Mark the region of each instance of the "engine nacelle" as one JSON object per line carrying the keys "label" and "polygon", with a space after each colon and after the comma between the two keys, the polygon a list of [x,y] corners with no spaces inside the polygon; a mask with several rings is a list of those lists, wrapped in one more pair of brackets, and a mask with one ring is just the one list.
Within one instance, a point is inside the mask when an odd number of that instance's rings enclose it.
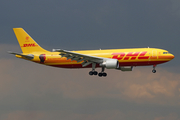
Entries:
{"label": "engine nacelle", "polygon": [[119,63],[117,59],[109,59],[100,64],[101,67],[106,67],[108,69],[115,69],[119,68]]}
{"label": "engine nacelle", "polygon": [[122,67],[117,68],[118,70],[125,71],[132,71],[133,67],[134,66],[120,66]]}

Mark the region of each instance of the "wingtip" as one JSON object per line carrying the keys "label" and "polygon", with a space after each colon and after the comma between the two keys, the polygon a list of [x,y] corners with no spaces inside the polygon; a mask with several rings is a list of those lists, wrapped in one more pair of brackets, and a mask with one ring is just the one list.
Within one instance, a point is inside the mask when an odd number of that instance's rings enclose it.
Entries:
{"label": "wingtip", "polygon": [[10,51],[6,51],[10,54],[14,53],[11,51]]}

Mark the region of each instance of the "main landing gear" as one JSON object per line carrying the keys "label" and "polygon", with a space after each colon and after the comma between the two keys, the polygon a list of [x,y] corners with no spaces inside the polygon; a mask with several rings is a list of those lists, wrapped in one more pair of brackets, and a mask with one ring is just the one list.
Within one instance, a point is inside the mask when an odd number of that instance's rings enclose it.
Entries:
{"label": "main landing gear", "polygon": [[155,65],[153,65],[153,69],[152,72],[155,73],[156,73],[155,67],[157,66]]}
{"label": "main landing gear", "polygon": [[96,70],[95,72],[96,63],[92,63],[92,71],[89,72],[89,75],[98,75],[99,77],[103,77],[101,76],[106,77],[107,75],[108,74],[104,72],[105,68],[106,67],[102,67],[102,70],[99,74]]}
{"label": "main landing gear", "polygon": [[105,68],[106,67],[102,67],[102,71],[98,74],[99,77],[103,77],[101,76],[106,77],[107,75],[108,74],[104,72]]}
{"label": "main landing gear", "polygon": [[89,75],[97,75],[98,73],[99,72],[95,71],[96,63],[92,63],[92,71],[89,72]]}

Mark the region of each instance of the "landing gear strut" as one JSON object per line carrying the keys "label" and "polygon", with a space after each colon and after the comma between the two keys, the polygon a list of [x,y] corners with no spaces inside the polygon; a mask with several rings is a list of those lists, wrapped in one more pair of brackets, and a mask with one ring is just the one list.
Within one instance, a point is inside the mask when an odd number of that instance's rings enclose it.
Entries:
{"label": "landing gear strut", "polygon": [[153,65],[153,69],[152,72],[155,73],[156,73],[155,67],[157,66],[155,65]]}

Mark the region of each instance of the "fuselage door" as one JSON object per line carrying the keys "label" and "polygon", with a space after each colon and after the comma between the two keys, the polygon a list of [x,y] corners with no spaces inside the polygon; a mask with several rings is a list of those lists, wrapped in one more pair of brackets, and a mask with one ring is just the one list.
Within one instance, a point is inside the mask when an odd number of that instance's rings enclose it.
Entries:
{"label": "fuselage door", "polygon": [[153,59],[157,59],[157,50],[153,50],[152,52],[151,61]]}

